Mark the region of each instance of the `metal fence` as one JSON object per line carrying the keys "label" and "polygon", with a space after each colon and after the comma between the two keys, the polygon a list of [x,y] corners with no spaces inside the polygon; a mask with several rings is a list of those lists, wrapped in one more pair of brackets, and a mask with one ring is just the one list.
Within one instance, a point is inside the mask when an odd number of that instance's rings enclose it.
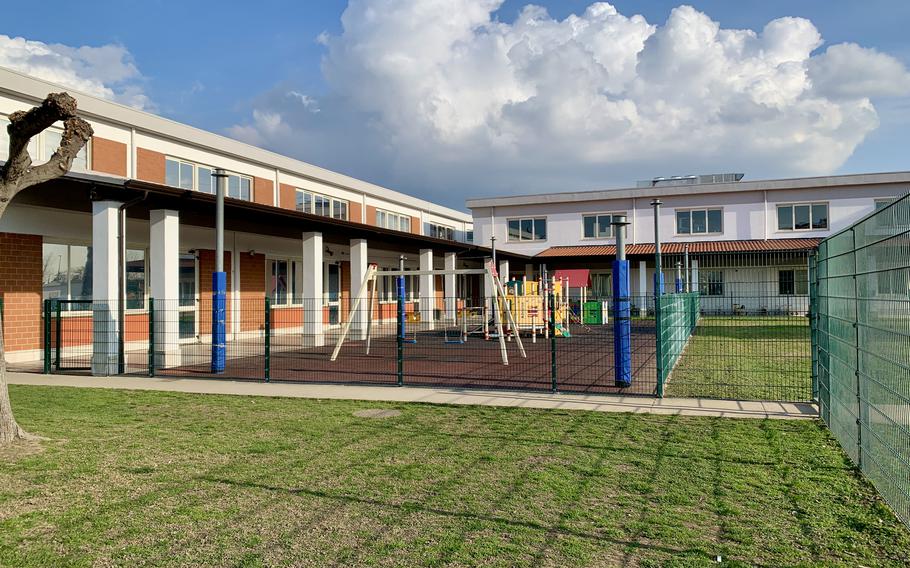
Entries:
{"label": "metal fence", "polygon": [[696,292],[663,295],[656,298],[655,318],[656,322],[656,357],[657,391],[658,396],[663,396],[665,383],[677,364],[695,329],[700,315],[700,294]]}
{"label": "metal fence", "polygon": [[908,194],[820,243],[814,270],[814,289],[818,297],[813,302],[812,364],[816,378],[821,417],[850,457],[873,483],[903,521],[910,524],[910,198]]}

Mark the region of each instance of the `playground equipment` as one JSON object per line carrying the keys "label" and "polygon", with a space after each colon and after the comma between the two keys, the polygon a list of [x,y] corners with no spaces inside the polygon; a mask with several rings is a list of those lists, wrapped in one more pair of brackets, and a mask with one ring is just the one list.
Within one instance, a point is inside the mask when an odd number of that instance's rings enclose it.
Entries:
{"label": "playground equipment", "polygon": [[[529,280],[525,279],[507,282],[503,296],[515,317],[516,325],[509,330],[517,334],[529,332],[535,341],[538,333],[542,333],[545,337],[549,337],[549,315],[547,296],[552,293],[554,305],[554,333],[556,337],[571,337],[570,323],[587,323],[573,314],[570,305],[569,288],[565,280],[553,277],[548,280]],[[601,321],[596,323],[606,323],[607,319],[601,315]]]}
{"label": "playground equipment", "polygon": [[[399,270],[387,270],[379,271],[377,265],[371,264],[351,307],[350,313],[342,328],[341,333],[329,361],[336,360],[355,320],[358,316],[363,296],[368,293],[369,306],[366,312],[366,348],[369,355],[370,337],[372,329],[373,299],[375,295],[377,276],[397,276],[399,298],[397,318],[398,324],[397,334],[403,343],[416,343],[416,333],[407,337],[406,321],[416,323],[420,321],[418,314],[406,314],[404,304],[401,300],[404,296],[404,276],[471,275],[484,275],[491,279],[493,291],[493,323],[500,346],[501,357],[503,365],[508,365],[508,355],[505,342],[504,325],[511,329],[518,329],[509,303],[503,300],[505,292],[491,260],[484,269],[426,270],[409,271]],[[462,329],[457,340],[445,333],[444,342],[450,344],[466,342],[468,337],[467,318],[462,316]],[[526,353],[520,337],[516,335],[516,343],[521,357],[526,358]],[[486,339],[491,338],[487,320],[480,324]],[[481,312],[481,317],[486,320],[486,310],[485,306]],[[457,322],[457,305],[455,318]]]}

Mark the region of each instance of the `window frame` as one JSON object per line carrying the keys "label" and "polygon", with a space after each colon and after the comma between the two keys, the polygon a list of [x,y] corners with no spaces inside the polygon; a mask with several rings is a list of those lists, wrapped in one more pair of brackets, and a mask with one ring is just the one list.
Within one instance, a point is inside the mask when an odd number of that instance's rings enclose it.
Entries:
{"label": "window frame", "polygon": [[[200,167],[208,170],[214,172],[217,168],[208,164],[189,160],[173,155],[165,155],[165,184],[176,189],[188,191],[195,191],[211,195],[215,195],[217,191],[216,182],[213,180],[211,187],[211,192],[202,191],[199,187],[198,179]],[[228,177],[225,198],[235,199],[241,201],[250,202],[254,202],[254,181],[252,176],[229,170],[224,170]],[[189,165],[192,169],[192,173],[191,178],[192,182],[191,187],[187,188],[179,185],[180,179],[180,165]],[[178,163],[178,185],[171,185],[167,179],[167,161],[172,161]],[[239,197],[235,197],[230,194],[230,184],[231,178],[237,178]],[[243,192],[244,181],[248,182],[249,190],[249,195],[247,200],[242,197]]]}
{"label": "window frame", "polygon": [[[784,268],[778,269],[778,295],[787,297],[794,296],[808,296],[809,292],[808,269],[802,268],[795,267],[791,268]],[[791,273],[789,284],[793,287],[791,292],[786,292],[782,291],[783,286],[786,282],[782,279],[785,273]]]}
{"label": "window frame", "polygon": [[[698,288],[700,296],[716,298],[725,296],[725,278],[723,270],[702,270],[699,274]],[[710,275],[720,275],[720,278],[716,280],[711,280]],[[712,293],[712,290],[719,290],[719,293]],[[711,288],[713,287],[720,287],[718,288]]]}
{"label": "window frame", "polygon": [[[532,216],[528,217],[510,217],[506,219],[506,232],[507,242],[544,242],[548,240],[547,216]],[[519,222],[519,229],[518,238],[513,238],[510,232],[509,225],[513,222]],[[544,238],[536,238],[537,232],[537,222],[543,221],[544,233]],[[522,238],[523,227],[525,222],[530,222],[530,238]]]}
{"label": "window frame", "polygon": [[[724,234],[724,210],[723,206],[703,206],[701,207],[683,207],[674,209],[674,236],[715,236]],[[692,217],[692,212],[704,212],[705,216],[705,232],[695,232]],[[710,231],[710,211],[720,211],[720,222],[721,226],[719,231]],[[690,232],[680,232],[679,227],[679,213],[687,213],[689,220],[688,226]]]}
{"label": "window frame", "polygon": [[[47,148],[46,132],[52,132],[57,133],[62,137],[64,129],[53,125],[34,136],[30,141],[28,150],[29,154],[33,161],[34,165],[40,165],[47,162],[57,148]],[[78,152],[70,171],[83,172],[93,172],[91,158],[91,137]],[[10,122],[7,114],[0,113],[0,131],[2,131],[0,146],[0,152],[7,153],[9,149],[9,142],[7,128]],[[84,153],[85,161],[85,167],[81,168],[77,166],[79,153]],[[9,160],[8,153],[2,158],[5,162]],[[50,153],[45,160],[44,154],[49,151]]]}
{"label": "window frame", "polygon": [[[455,241],[455,228],[451,226],[433,222],[427,222],[426,224],[429,228],[429,234],[427,236],[444,240]],[[451,236],[439,236],[439,230],[450,233]]]}
{"label": "window frame", "polygon": [[[598,240],[604,240],[615,239],[615,235],[613,231],[612,222],[614,217],[619,216],[624,216],[628,217],[627,212],[613,211],[605,211],[601,212],[591,212],[582,214],[581,231],[581,239],[589,241]],[[589,237],[585,236],[585,219],[591,217],[595,217],[595,236]],[[604,216],[610,216],[609,234],[606,236],[598,236],[600,232],[600,217]]]}
{"label": "window frame", "polygon": [[[384,276],[381,274],[382,270],[398,270],[398,267],[384,267],[379,270],[377,281],[377,287],[376,296],[378,304],[392,304],[397,303],[397,298],[395,280],[390,280],[394,283],[389,290],[385,283],[391,279],[397,279],[397,276]],[[419,303],[419,291],[420,279],[419,275],[405,275],[405,295],[404,302]],[[412,270],[406,268],[405,271]]]}
{"label": "window frame", "polygon": [[[376,208],[375,225],[379,227],[391,230],[395,230],[400,232],[411,233],[413,227],[412,222],[414,218],[410,215],[399,213],[384,209]],[[402,230],[401,228],[403,220],[407,222],[407,230]],[[390,226],[393,218],[395,219],[395,227]],[[380,222],[380,215],[385,220],[384,224]]]}
{"label": "window frame", "polygon": [[[303,306],[302,295],[295,294],[297,286],[296,278],[298,274],[302,275],[302,258],[288,257],[277,255],[267,255],[265,261],[265,275],[266,293],[270,300],[270,307],[273,309],[279,309],[298,308]],[[272,267],[275,262],[287,262],[287,272],[286,293],[287,301],[283,303],[276,303],[275,299],[272,293],[271,279],[273,274]]]}
{"label": "window frame", "polygon": [[[775,232],[780,233],[806,232],[827,231],[831,231],[831,209],[829,201],[798,201],[794,202],[781,202],[775,203]],[[796,228],[796,207],[801,206],[809,206],[809,228],[800,229]],[[817,228],[813,226],[813,220],[814,216],[813,207],[823,204],[826,208],[826,226],[823,228]],[[790,229],[780,227],[780,210],[783,208],[790,208]]]}

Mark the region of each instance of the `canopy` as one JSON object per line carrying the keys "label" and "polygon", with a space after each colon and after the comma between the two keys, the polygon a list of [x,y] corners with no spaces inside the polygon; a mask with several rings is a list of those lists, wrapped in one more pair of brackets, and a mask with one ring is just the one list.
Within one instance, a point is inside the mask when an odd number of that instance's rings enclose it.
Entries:
{"label": "canopy", "polygon": [[560,269],[555,271],[555,276],[557,280],[566,280],[568,287],[572,288],[591,287],[590,270],[588,269]]}

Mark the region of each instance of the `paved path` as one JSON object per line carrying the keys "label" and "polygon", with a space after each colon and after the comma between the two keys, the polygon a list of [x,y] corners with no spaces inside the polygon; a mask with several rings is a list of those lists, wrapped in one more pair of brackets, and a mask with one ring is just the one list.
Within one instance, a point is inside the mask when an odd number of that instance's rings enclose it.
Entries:
{"label": "paved path", "polygon": [[560,394],[444,388],[245,382],[221,380],[149,378],[137,377],[99,377],[18,373],[8,373],[8,383],[15,384],[184,392],[189,393],[379,401],[477,405],[642,413],[739,418],[805,419],[817,418],[816,405],[804,403],[671,398],[658,399],[648,397],[572,394]]}

